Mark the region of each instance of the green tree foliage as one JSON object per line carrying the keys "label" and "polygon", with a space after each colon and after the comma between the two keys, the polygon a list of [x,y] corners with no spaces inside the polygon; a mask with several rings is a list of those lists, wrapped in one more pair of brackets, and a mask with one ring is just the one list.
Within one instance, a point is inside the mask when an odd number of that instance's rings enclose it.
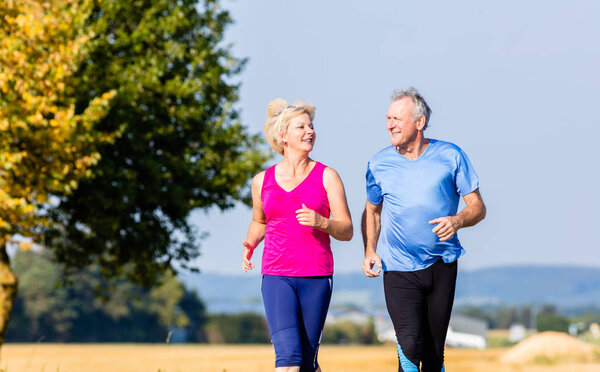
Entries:
{"label": "green tree foliage", "polygon": [[538,314],[536,322],[537,322],[536,329],[537,327],[538,332],[551,331],[565,332],[566,333],[568,332],[569,322],[567,318],[558,314]]}
{"label": "green tree foliage", "polygon": [[368,323],[357,323],[350,321],[342,321],[326,324],[323,331],[323,343],[338,344],[374,344],[379,343],[375,330],[373,318]]}
{"label": "green tree foliage", "polygon": [[98,269],[89,268],[73,275],[68,286],[61,285],[64,281],[61,271],[48,252],[42,254],[31,251],[17,253],[14,262],[14,269],[21,279],[19,285],[20,294],[14,307],[12,320],[8,328],[7,341],[30,342],[42,341],[55,342],[165,342],[170,330],[175,328],[186,329],[189,342],[203,341],[203,330],[206,320],[204,305],[195,293],[186,291],[174,275],[169,273],[162,275],[157,286],[152,289],[146,289],[125,280],[107,280],[101,276]]}
{"label": "green tree foliage", "polygon": [[556,307],[551,305],[544,305],[540,310],[537,315],[536,320],[536,329],[540,332],[549,331],[568,332],[569,322],[568,318],[562,315],[558,314]]}
{"label": "green tree foliage", "polygon": [[70,88],[80,108],[99,92],[117,90],[108,114],[95,128],[109,132],[124,126],[124,134],[113,143],[100,147],[101,161],[92,169],[93,178],[83,183],[70,195],[60,195],[60,205],[49,214],[63,226],[52,231],[46,243],[53,248],[56,258],[69,269],[82,267],[97,262],[106,276],[127,275],[129,279],[148,285],[154,284],[157,274],[169,267],[182,267],[199,254],[197,235],[187,220],[192,209],[229,208],[235,200],[247,200],[247,181],[268,158],[257,136],[249,136],[241,124],[233,104],[237,101],[238,86],[234,81],[244,62],[233,57],[228,46],[222,46],[224,29],[231,21],[228,13],[218,7],[217,0],[116,0],[96,3],[87,25],[94,34],[88,45],[89,57],[79,66],[76,83]]}
{"label": "green tree foliage", "polygon": [[267,323],[265,318],[261,315],[253,313],[241,313],[239,314],[222,314],[210,315],[206,327],[206,333],[208,342],[213,343],[270,343],[270,337]]}
{"label": "green tree foliage", "polygon": [[58,266],[51,263],[48,258],[30,251],[18,252],[13,262],[13,269],[20,276],[19,287],[19,295],[15,304],[11,321],[8,328],[8,340],[36,342],[44,340],[66,341],[65,336],[71,329],[77,314],[75,308],[67,303],[68,289],[59,286],[61,273]]}
{"label": "green tree foliage", "polygon": [[186,328],[187,332],[186,342],[198,342],[203,343],[208,342],[205,330],[205,326],[207,322],[207,315],[205,306],[196,292],[192,291],[185,291],[183,298],[179,302],[178,306],[186,315],[188,319],[188,324]]}

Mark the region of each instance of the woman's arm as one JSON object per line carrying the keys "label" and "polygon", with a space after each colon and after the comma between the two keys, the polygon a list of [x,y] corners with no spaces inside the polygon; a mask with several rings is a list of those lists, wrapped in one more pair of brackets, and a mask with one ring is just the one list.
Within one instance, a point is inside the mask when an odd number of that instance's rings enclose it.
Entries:
{"label": "woman's arm", "polygon": [[328,201],[330,206],[331,218],[329,219],[308,208],[303,203],[303,208],[296,211],[298,220],[300,224],[321,229],[337,240],[350,241],[353,235],[353,227],[343,184],[337,172],[331,168],[326,168],[323,177],[323,183],[327,193]]}
{"label": "woman's arm", "polygon": [[255,266],[250,262],[255,248],[264,238],[266,229],[266,218],[262,206],[261,191],[265,173],[264,171],[257,174],[253,179],[251,188],[253,205],[253,217],[248,229],[246,240],[242,242],[244,247],[243,252],[243,261],[242,265],[243,271],[252,270]]}

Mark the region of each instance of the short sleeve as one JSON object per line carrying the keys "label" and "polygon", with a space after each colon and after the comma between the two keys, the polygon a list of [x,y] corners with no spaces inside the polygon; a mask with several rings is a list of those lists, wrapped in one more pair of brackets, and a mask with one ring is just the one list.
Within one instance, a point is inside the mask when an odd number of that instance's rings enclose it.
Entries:
{"label": "short sleeve", "polygon": [[479,187],[479,179],[468,157],[464,151],[460,150],[457,163],[457,168],[455,172],[455,176],[456,190],[460,196],[464,196],[478,189]]}
{"label": "short sleeve", "polygon": [[383,197],[381,187],[377,183],[373,174],[370,168],[370,162],[367,167],[366,178],[366,183],[367,199],[370,203],[374,205],[380,205],[383,201]]}

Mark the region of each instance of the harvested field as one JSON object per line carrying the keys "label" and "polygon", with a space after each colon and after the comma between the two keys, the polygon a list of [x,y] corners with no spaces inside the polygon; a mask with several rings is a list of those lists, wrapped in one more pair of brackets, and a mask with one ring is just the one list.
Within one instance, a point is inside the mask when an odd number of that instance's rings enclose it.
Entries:
{"label": "harvested field", "polygon": [[[7,344],[2,347],[0,367],[5,372],[185,372],[256,372],[273,371],[274,358],[272,348],[268,345],[229,346],[225,345],[161,345],[97,344],[80,345],[46,344]],[[600,372],[600,363],[585,363],[571,362],[567,364],[545,365],[514,365],[504,364],[499,361],[507,349],[474,350],[450,349],[446,351],[446,372],[560,372],[570,371],[585,372]],[[324,372],[344,372],[397,371],[396,350],[395,345],[371,346],[326,346],[321,347],[319,359]]]}
{"label": "harvested field", "polygon": [[530,337],[515,346],[502,356],[501,362],[510,364],[545,363],[558,363],[564,361],[571,361],[600,362],[600,349],[590,344],[583,342],[564,333],[554,332],[543,332]]}

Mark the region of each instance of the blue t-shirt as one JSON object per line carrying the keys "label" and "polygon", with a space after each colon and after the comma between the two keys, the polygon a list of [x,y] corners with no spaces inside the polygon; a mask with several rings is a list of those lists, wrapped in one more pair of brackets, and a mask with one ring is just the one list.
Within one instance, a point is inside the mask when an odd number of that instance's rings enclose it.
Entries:
{"label": "blue t-shirt", "polygon": [[440,241],[438,237],[432,230],[437,225],[430,225],[429,221],[439,217],[456,215],[460,197],[475,191],[479,186],[478,177],[467,156],[460,148],[452,143],[431,139],[429,144],[421,156],[415,160],[410,160],[399,153],[394,146],[390,146],[377,153],[369,162],[366,177],[367,198],[370,203],[377,205],[383,203],[381,221],[381,229],[378,253],[382,261],[384,271],[413,271],[427,268],[441,258],[445,263],[456,261],[465,252],[456,234],[447,241]]}

